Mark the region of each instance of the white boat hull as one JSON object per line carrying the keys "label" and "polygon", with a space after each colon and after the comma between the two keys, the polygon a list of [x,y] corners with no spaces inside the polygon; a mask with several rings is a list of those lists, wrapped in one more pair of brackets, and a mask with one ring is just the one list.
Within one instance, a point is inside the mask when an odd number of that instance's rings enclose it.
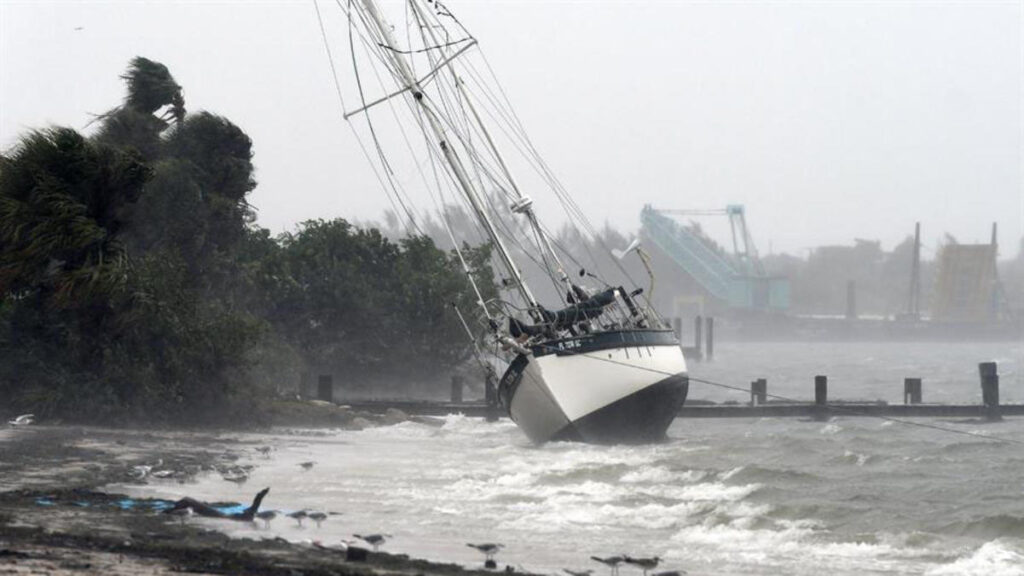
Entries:
{"label": "white boat hull", "polygon": [[539,443],[551,440],[572,440],[603,444],[656,442],[661,440],[685,399],[688,389],[685,359],[676,339],[667,331],[646,330],[589,335],[552,343],[547,350],[534,348],[534,354],[518,356],[502,380],[502,397],[511,417],[530,439]]}

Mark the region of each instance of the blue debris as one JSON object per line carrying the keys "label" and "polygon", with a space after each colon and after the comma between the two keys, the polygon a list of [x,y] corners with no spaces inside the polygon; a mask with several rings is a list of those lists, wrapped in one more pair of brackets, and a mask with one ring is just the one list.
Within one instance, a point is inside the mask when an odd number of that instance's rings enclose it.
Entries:
{"label": "blue debris", "polygon": [[53,506],[57,503],[47,498],[40,497],[35,500],[35,504],[43,506]]}
{"label": "blue debris", "polygon": [[216,506],[215,509],[222,513],[226,515],[238,514],[244,512],[248,507],[240,504],[233,504],[235,505],[220,506]]}

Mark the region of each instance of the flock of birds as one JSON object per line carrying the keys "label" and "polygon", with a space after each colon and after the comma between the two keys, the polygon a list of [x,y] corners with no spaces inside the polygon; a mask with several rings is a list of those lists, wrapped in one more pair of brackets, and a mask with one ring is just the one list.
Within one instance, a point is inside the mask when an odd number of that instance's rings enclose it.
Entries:
{"label": "flock of birds", "polygon": [[[268,530],[271,522],[281,515],[296,521],[299,527],[303,527],[303,521],[307,519],[315,523],[318,529],[331,515],[339,515],[340,513],[304,509],[285,513],[279,510],[264,510],[255,514],[254,521],[262,521]],[[659,556],[647,557],[635,557],[624,554],[609,557],[590,556],[592,560],[610,568],[611,576],[618,576],[620,566],[624,564],[634,566],[642,570],[644,576],[658,567],[662,560]],[[494,557],[505,545],[498,543],[467,543],[467,546],[475,549],[485,555],[485,567],[495,567]],[[237,466],[221,471],[222,477],[229,482],[244,483],[253,466]],[[353,534],[353,537],[372,547],[375,552],[393,536],[389,534]],[[136,466],[140,478],[149,474],[160,478],[159,471],[151,472],[152,468],[159,467],[163,460],[152,466]],[[178,518],[183,522],[193,515],[193,509],[189,507],[171,511],[170,514]],[[564,568],[563,571],[570,576],[591,576],[595,572],[590,569],[578,570]],[[682,570],[657,571],[649,576],[680,576],[688,573]],[[265,458],[269,458],[272,448],[268,446],[261,446],[254,449]],[[305,461],[297,465],[305,471],[311,470],[315,465],[315,461]],[[359,543],[355,540],[343,540],[341,542],[342,547],[350,547]]]}

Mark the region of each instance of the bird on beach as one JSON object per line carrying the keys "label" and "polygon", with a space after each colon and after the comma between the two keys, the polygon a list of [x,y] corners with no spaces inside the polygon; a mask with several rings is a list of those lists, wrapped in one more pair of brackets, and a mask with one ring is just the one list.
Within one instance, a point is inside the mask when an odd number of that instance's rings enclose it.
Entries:
{"label": "bird on beach", "polygon": [[353,536],[360,539],[369,544],[373,547],[374,551],[377,551],[379,547],[385,543],[388,535],[378,534],[371,534],[367,535],[353,534]]}
{"label": "bird on beach", "polygon": [[238,468],[232,468],[221,473],[222,479],[226,481],[232,482],[240,485],[245,483],[249,478],[247,473]]}
{"label": "bird on beach", "polygon": [[299,510],[287,514],[288,517],[295,519],[300,527],[302,526],[302,520],[308,516],[306,510]]}
{"label": "bird on beach", "polygon": [[15,427],[20,426],[25,426],[30,425],[34,423],[34,414],[22,414],[13,419],[8,421],[8,424]]}
{"label": "bird on beach", "polygon": [[316,463],[313,461],[307,461],[299,464],[303,469],[307,471],[311,469]]}
{"label": "bird on beach", "polygon": [[467,543],[467,547],[472,547],[485,554],[485,558],[488,560],[493,560],[494,555],[505,545],[498,543],[485,543],[479,544]]}
{"label": "bird on beach", "polygon": [[265,510],[257,513],[256,518],[264,521],[265,528],[269,529],[270,522],[277,517],[277,511],[273,510]]}
{"label": "bird on beach", "polygon": [[661,560],[662,559],[656,556],[648,558],[635,558],[628,556],[624,556],[623,560],[627,563],[632,564],[639,567],[643,570],[644,576],[647,576],[647,572],[657,567]]}
{"label": "bird on beach", "polygon": [[254,449],[258,452],[265,458],[269,458],[269,455],[272,449],[272,446],[261,446]]}
{"label": "bird on beach", "polygon": [[168,514],[172,516],[177,517],[183,525],[186,519],[190,518],[194,513],[193,508],[189,506],[189,507],[178,508],[172,509],[166,512]]}
{"label": "bird on beach", "polygon": [[618,567],[624,560],[624,556],[612,556],[604,558],[599,557],[595,556],[591,556],[591,559],[606,565],[610,567],[612,575],[618,574]]}
{"label": "bird on beach", "polygon": [[590,569],[582,570],[574,570],[566,568],[563,568],[563,571],[567,573],[571,576],[590,576],[594,571]]}
{"label": "bird on beach", "polygon": [[315,522],[317,526],[317,528],[321,528],[321,523],[327,518],[327,514],[323,512],[318,511],[308,512],[307,517]]}

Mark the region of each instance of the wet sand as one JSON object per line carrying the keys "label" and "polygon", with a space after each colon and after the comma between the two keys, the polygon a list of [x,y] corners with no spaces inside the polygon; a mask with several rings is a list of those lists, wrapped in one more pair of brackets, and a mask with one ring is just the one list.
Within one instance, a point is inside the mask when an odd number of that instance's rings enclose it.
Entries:
{"label": "wet sand", "polygon": [[[126,503],[126,496],[100,491],[105,485],[147,481],[134,478],[133,467],[162,461],[161,468],[175,471],[174,479],[187,484],[193,475],[231,467],[242,455],[254,451],[257,445],[237,439],[229,432],[138,431],[82,427],[31,426],[16,428],[0,428],[0,574],[164,574],[186,572],[201,574],[314,575],[418,574],[439,576],[485,574],[453,564],[430,563],[398,555],[369,551],[365,561],[348,561],[340,543],[291,543],[281,539],[232,539],[209,527],[209,522],[235,522],[231,520],[180,521],[160,512],[143,499]],[[239,487],[239,502],[247,506],[258,487]]]}

